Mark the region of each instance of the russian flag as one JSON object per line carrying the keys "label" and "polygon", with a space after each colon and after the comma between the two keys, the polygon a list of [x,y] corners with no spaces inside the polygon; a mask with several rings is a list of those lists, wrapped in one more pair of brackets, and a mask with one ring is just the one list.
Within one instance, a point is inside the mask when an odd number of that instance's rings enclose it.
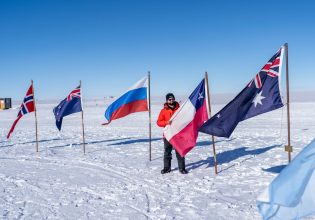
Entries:
{"label": "russian flag", "polygon": [[203,79],[197,87],[189,97],[189,98],[175,113],[171,119],[171,125],[166,126],[164,132],[164,136],[173,146],[182,157],[183,157],[196,145],[196,141],[198,136],[198,130],[209,118],[208,108],[207,103],[207,95],[205,85],[205,79]]}
{"label": "russian flag", "polygon": [[105,117],[107,121],[108,122],[104,124],[108,124],[113,120],[115,120],[126,116],[132,113],[146,111],[148,111],[148,77],[145,77],[139,81],[134,85],[126,92],[117,99],[106,109],[105,113]]}

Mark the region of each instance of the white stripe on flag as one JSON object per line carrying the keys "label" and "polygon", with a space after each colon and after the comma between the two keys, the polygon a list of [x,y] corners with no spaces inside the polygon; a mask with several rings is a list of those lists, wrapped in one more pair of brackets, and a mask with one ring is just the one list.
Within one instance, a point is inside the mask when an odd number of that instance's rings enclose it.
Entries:
{"label": "white stripe on flag", "polygon": [[127,92],[135,89],[146,87],[148,87],[148,78],[147,76],[145,77],[140,80],[127,90]]}
{"label": "white stripe on flag", "polygon": [[192,103],[189,100],[183,104],[177,111],[172,119],[172,124],[165,127],[164,131],[164,135],[167,140],[170,141],[171,138],[185,128],[193,119],[196,113],[196,110]]}

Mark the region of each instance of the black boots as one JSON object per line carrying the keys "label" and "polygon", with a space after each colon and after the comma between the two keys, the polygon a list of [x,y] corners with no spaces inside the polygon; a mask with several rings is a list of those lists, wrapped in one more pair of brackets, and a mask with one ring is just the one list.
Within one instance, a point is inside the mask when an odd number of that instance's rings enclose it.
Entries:
{"label": "black boots", "polygon": [[188,174],[188,171],[185,169],[183,169],[178,171],[182,174]]}
{"label": "black boots", "polygon": [[[164,138],[164,168],[165,169],[161,170],[161,174],[163,174],[171,172],[171,166],[172,154],[173,146]],[[185,168],[185,158],[183,157],[175,150],[176,151],[176,155],[178,163],[179,172],[182,174],[186,174],[188,173]]]}
{"label": "black boots", "polygon": [[[164,174],[172,172],[171,171],[171,169],[169,168],[165,168],[161,170],[161,174]],[[182,169],[178,171],[182,174],[188,174],[188,171],[186,169]]]}
{"label": "black boots", "polygon": [[169,172],[171,172],[171,168],[165,168],[161,170],[161,174],[171,173]]}

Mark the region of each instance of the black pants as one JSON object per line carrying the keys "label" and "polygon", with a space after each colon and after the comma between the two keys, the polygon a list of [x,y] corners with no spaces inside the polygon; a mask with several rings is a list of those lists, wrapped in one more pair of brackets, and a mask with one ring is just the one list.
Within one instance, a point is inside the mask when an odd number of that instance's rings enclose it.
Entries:
{"label": "black pants", "polygon": [[[171,169],[171,165],[172,155],[173,146],[164,138],[163,137],[164,143],[164,169]],[[185,168],[185,158],[183,157],[175,150],[176,151],[176,155],[178,163],[178,166],[179,170],[184,170]]]}

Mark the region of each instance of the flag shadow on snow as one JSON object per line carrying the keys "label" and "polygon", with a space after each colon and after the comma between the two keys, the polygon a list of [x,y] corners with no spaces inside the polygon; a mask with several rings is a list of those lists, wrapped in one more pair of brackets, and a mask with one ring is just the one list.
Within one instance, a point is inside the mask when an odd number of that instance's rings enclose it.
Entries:
{"label": "flag shadow on snow", "polygon": [[[242,147],[232,150],[223,152],[216,155],[217,160],[217,164],[220,165],[231,162],[232,161],[244,156],[250,155],[255,156],[253,155],[258,155],[266,152],[276,147],[282,146],[280,145],[273,145],[267,147],[251,150],[246,150],[250,147]],[[207,165],[207,168],[212,167],[214,167],[214,159],[212,155],[211,157],[207,158],[207,159],[192,163],[186,165],[187,170],[191,170],[196,169],[204,165]]]}
{"label": "flag shadow on snow", "polygon": [[[20,145],[29,144],[36,143],[36,141],[29,141],[27,142],[21,142],[23,143],[19,142],[21,143],[10,144],[2,146],[0,146],[0,148],[11,147],[16,145]],[[60,138],[53,138],[51,139],[46,139],[40,140],[37,142],[42,143],[51,141],[60,140],[62,139]]]}
{"label": "flag shadow on snow", "polygon": [[272,173],[279,173],[287,166],[285,165],[279,165],[277,166],[272,167],[265,169],[261,169],[264,171]]}
{"label": "flag shadow on snow", "polygon": [[[200,141],[196,143],[196,147],[200,148],[202,147],[211,146],[212,148],[212,141]],[[229,142],[234,140],[236,138],[231,138],[233,139],[222,140],[218,140],[213,143],[217,144],[215,143],[225,142]]]}
{"label": "flag shadow on snow", "polygon": [[[196,143],[196,149],[197,147],[200,148],[209,146],[212,147],[212,141],[200,141]],[[224,142],[229,142],[237,138],[231,138],[233,139],[221,140],[215,141],[215,143]],[[152,161],[163,158],[163,156],[162,156],[152,159]],[[178,170],[178,168],[173,169],[176,170]],[[163,140],[162,138],[161,140]]]}
{"label": "flag shadow on snow", "polygon": [[[136,139],[124,141],[116,143],[110,144],[108,145],[110,146],[125,145],[137,143],[142,143],[149,142],[149,139],[147,138],[143,138],[141,139]],[[152,137],[151,142],[155,141],[162,140],[162,138],[153,138]]]}
{"label": "flag shadow on snow", "polygon": [[[94,144],[103,143],[115,141],[119,141],[121,140],[132,139],[130,138],[118,138],[116,139],[112,139],[102,140],[87,142],[84,143],[87,145]],[[50,147],[48,148],[59,148],[68,147],[71,143],[69,144],[62,145]],[[81,142],[79,143],[72,143],[72,146],[79,146],[84,144]]]}

